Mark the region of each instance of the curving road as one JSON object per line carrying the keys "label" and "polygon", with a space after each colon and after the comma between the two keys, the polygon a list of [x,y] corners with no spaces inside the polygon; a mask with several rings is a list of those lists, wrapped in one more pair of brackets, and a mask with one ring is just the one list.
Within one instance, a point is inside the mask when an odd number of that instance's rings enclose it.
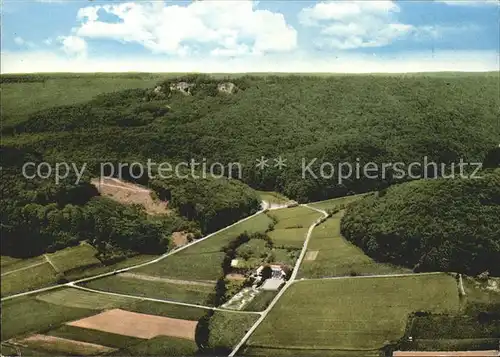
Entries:
{"label": "curving road", "polygon": [[80,279],[67,283],[54,285],[47,287],[16,294],[2,298],[1,302],[16,298],[48,291],[67,286],[73,286],[79,283],[91,281],[134,269],[140,268],[152,264],[156,263],[166,258],[201,242],[211,237],[236,225],[252,218],[259,214],[263,213],[265,210],[265,204],[263,208],[252,215],[238,221],[204,237],[170,251],[150,261],[113,271],[100,274],[85,278]]}
{"label": "curving road", "polygon": [[233,349],[229,356],[230,357],[234,357],[241,348],[264,320],[274,306],[279,300],[288,288],[294,283],[303,259],[306,253],[308,244],[313,230],[317,225],[323,221],[328,215],[326,211],[315,208],[304,204],[303,206],[311,209],[323,214],[323,218],[321,218],[314,222],[309,228],[300,254],[297,260],[293,270],[290,278],[287,282],[275,297],[264,312],[262,312],[261,316],[247,332],[240,341]]}

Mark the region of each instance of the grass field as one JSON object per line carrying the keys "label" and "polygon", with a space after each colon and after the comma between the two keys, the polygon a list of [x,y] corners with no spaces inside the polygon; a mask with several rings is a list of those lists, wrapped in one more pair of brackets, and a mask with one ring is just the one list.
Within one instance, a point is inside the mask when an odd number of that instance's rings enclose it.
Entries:
{"label": "grass field", "polygon": [[125,277],[116,275],[92,281],[84,285],[90,288],[104,291],[155,298],[183,302],[201,305],[211,304],[215,291],[215,286],[210,286],[190,284],[180,284],[168,283],[160,281],[150,281]]}
{"label": "grass field", "polygon": [[359,248],[344,239],[340,233],[340,223],[342,212],[339,212],[329,219],[315,228],[312,233],[308,246],[308,252],[319,252],[314,260],[304,260],[299,271],[299,277],[312,278],[354,275],[368,275],[398,273],[407,273],[412,272],[408,269],[378,263],[369,257]]}
{"label": "grass field", "polygon": [[37,300],[53,304],[70,307],[87,309],[100,310],[113,308],[123,306],[131,303],[132,302],[130,298],[100,294],[81,290],[74,288],[64,288],[41,294],[36,297]]}
{"label": "grass field", "polygon": [[45,258],[43,256],[39,256],[31,258],[23,259],[15,258],[7,256],[1,256],[0,260],[1,264],[1,272],[2,276],[12,271],[26,268],[32,265],[40,264],[46,262]]}
{"label": "grass field", "polygon": [[155,315],[168,317],[193,321],[198,320],[207,314],[207,310],[198,308],[164,303],[144,300],[135,300],[132,304],[127,306],[126,310],[139,313]]}
{"label": "grass field", "polygon": [[70,339],[72,340],[92,343],[115,348],[123,348],[143,342],[144,339],[128,336],[115,334],[102,331],[95,330],[66,325],[62,325],[56,329],[49,331],[47,335]]}
{"label": "grass field", "polygon": [[322,216],[320,213],[309,208],[302,206],[277,210],[268,212],[268,215],[275,218],[278,221],[274,228],[275,230],[284,229],[307,228],[316,220]]}
{"label": "grass field", "polygon": [[140,264],[145,262],[150,261],[158,257],[157,255],[137,255],[118,262],[114,264],[108,265],[95,266],[85,267],[86,266],[73,269],[65,273],[66,278],[69,280],[74,280],[92,276],[127,267]]}
{"label": "grass field", "polygon": [[262,291],[247,305],[244,308],[245,311],[264,311],[268,306],[274,298],[277,295],[278,291]]}
{"label": "grass field", "polygon": [[6,301],[1,303],[2,311],[2,341],[18,335],[34,332],[41,332],[55,328],[65,322],[95,314],[95,310],[71,307],[53,304],[38,300],[33,297],[23,297]]}
{"label": "grass field", "polygon": [[210,319],[209,326],[208,345],[213,351],[217,352],[216,355],[225,355],[232,350],[232,349],[240,340],[248,330],[255,322],[258,318],[258,316],[249,314],[240,314],[216,311]]}
{"label": "grass field", "polygon": [[358,194],[360,195],[355,195],[342,197],[308,204],[310,206],[318,209],[327,210],[336,208],[340,208],[342,206],[346,207],[345,206],[349,204],[362,198],[367,194]]}
{"label": "grass field", "polygon": [[83,243],[77,246],[66,248],[51,254],[47,254],[47,256],[50,260],[54,266],[57,271],[62,273],[64,272],[82,267],[96,265],[101,264],[100,260],[95,257],[97,252],[95,248],[87,244]]}
{"label": "grass field", "polygon": [[272,240],[275,246],[279,247],[284,246],[282,247],[301,248],[303,245],[308,229],[308,227],[304,228],[286,229],[276,229],[272,231],[268,232],[268,235]]}
{"label": "grass field", "polygon": [[348,351],[322,350],[300,349],[281,349],[257,347],[252,346],[244,349],[242,356],[269,357],[298,357],[296,356],[305,357],[379,357],[380,355],[379,351]]}
{"label": "grass field", "polygon": [[1,276],[1,296],[7,296],[43,287],[55,284],[57,279],[56,272],[48,262],[39,265],[35,265],[26,269],[15,271],[12,270],[9,274]]}
{"label": "grass field", "polygon": [[136,270],[134,271],[150,275],[175,278],[189,280],[217,280],[222,274],[222,263],[225,254],[220,250],[240,234],[246,231],[249,233],[260,232],[265,232],[272,221],[266,214],[260,214],[221,232],[205,240],[159,262]]}
{"label": "grass field", "polygon": [[267,214],[277,222],[275,225],[273,230],[267,233],[272,240],[275,247],[295,248],[299,249],[303,246],[309,226],[316,220],[322,216],[320,213],[306,207],[300,206],[299,207],[287,208],[268,212]]}
{"label": "grass field", "polygon": [[298,282],[290,287],[279,302],[249,340],[248,346],[318,349],[322,348],[356,350],[376,350],[392,341],[396,341],[403,335],[409,313],[421,310],[435,312],[458,311],[459,303],[456,281],[446,274],[427,275],[391,278],[351,278],[335,280],[311,281]]}
{"label": "grass field", "polygon": [[269,191],[256,191],[262,201],[266,201],[270,204],[284,204],[290,201],[290,199],[283,195],[277,192]]}
{"label": "grass field", "polygon": [[154,338],[153,338],[134,345],[125,349],[112,354],[110,355],[121,356],[193,356],[198,352],[198,348],[195,342],[179,338],[164,336],[159,336]]}

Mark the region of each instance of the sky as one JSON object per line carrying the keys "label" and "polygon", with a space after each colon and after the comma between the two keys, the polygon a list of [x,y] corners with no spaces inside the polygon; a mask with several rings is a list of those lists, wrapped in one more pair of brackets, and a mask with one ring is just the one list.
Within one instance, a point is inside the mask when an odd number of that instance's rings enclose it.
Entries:
{"label": "sky", "polygon": [[1,0],[2,10],[1,73],[43,72],[330,72],[356,73],[379,72],[482,71],[499,71],[500,9],[498,0],[453,1],[439,0],[417,1],[351,1],[347,0],[331,1],[216,0],[172,1],[34,0]]}

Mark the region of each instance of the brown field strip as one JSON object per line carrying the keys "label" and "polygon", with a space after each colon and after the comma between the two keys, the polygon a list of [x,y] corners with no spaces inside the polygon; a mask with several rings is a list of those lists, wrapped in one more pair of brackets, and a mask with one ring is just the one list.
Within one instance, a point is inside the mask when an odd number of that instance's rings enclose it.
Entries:
{"label": "brown field strip", "polygon": [[308,251],[305,256],[304,259],[304,261],[314,261],[316,258],[319,252],[320,251]]}
{"label": "brown field strip", "polygon": [[116,349],[96,344],[78,341],[52,336],[36,334],[28,337],[20,341],[19,342],[28,346],[28,347],[63,353],[68,353],[72,355],[81,355],[83,356],[113,352]]}
{"label": "brown field strip", "polygon": [[184,320],[132,312],[118,309],[114,309],[89,317],[67,323],[67,325],[119,334],[127,336],[149,339],[161,335],[182,338],[191,340],[195,340],[195,332],[197,321]]}

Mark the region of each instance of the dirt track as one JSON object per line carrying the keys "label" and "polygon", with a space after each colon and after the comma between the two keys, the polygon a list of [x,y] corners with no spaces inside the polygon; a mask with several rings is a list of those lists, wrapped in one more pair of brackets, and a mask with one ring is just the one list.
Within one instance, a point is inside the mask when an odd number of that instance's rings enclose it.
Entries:
{"label": "dirt track", "polygon": [[126,272],[119,275],[122,277],[131,278],[148,281],[155,281],[175,284],[180,285],[199,285],[203,286],[212,287],[215,285],[216,281],[211,282],[191,281],[180,280],[164,278],[146,275],[135,273],[130,273]]}
{"label": "dirt track", "polygon": [[132,312],[118,309],[114,309],[89,317],[67,323],[67,325],[97,330],[123,335],[148,339],[162,335],[194,340],[197,321],[184,320]]}

